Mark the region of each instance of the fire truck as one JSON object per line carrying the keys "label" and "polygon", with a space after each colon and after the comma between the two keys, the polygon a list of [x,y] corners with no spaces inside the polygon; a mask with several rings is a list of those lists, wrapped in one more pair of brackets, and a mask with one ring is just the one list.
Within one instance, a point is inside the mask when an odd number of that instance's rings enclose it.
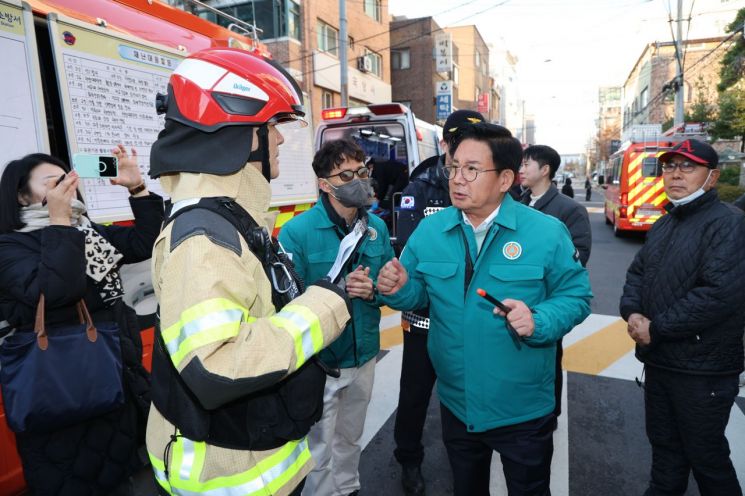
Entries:
{"label": "fire truck", "polygon": [[631,129],[628,140],[623,143],[618,151],[611,156],[602,172],[605,192],[604,214],[606,224],[611,225],[617,237],[629,232],[646,232],[665,212],[664,207],[668,203],[658,162],[658,157],[683,140],[692,138],[707,141],[705,126],[701,123],[683,123],[661,133],[658,125],[637,126],[642,129]]}
{"label": "fire truck", "polygon": [[637,231],[646,232],[664,213],[664,207],[667,202],[658,165],[658,157],[673,146],[676,142],[668,141],[652,141],[634,142],[630,141],[623,144],[621,148],[611,156],[603,173],[605,194],[604,214],[606,224],[611,225],[616,236],[621,236],[627,232]]}
{"label": "fire truck", "polygon": [[[7,89],[15,95],[35,97],[21,104],[4,94],[4,106],[17,104],[17,117],[7,123],[3,121],[0,152],[0,173],[5,163],[26,153],[45,151],[68,162],[75,151],[84,151],[83,130],[105,143],[107,138],[105,129],[111,122],[104,118],[97,129],[72,128],[71,122],[81,114],[81,119],[94,113],[90,108],[76,108],[85,96],[85,84],[96,84],[113,90],[120,105],[119,112],[126,111],[131,103],[117,97],[124,95],[124,90],[117,92],[115,84],[125,85],[129,76],[131,91],[137,91],[136,84],[148,84],[148,77],[134,77],[137,67],[154,67],[164,72],[161,81],[166,81],[170,70],[189,53],[212,47],[231,47],[244,49],[265,57],[271,56],[266,47],[255,38],[255,30],[236,19],[226,28],[156,0],[24,0],[0,0],[0,42],[4,43],[4,63],[15,57],[7,71],[31,69],[28,87],[18,88],[17,84],[6,83]],[[153,338],[154,305],[148,262],[122,273],[128,300],[136,309],[141,321],[145,365],[149,370]],[[25,492],[25,484],[13,434],[7,427],[0,397],[0,496],[14,496]],[[128,76],[126,68],[110,66],[93,56],[89,60],[66,56],[63,61],[60,48],[86,48],[83,30],[87,35],[126,41],[113,43],[118,54],[127,57],[133,72]],[[147,126],[136,115],[123,140],[116,131],[111,131],[109,148],[121,139],[126,146],[137,146],[148,151],[158,127],[152,124],[147,140],[136,134]],[[35,128],[38,135],[38,147],[19,148],[9,133],[16,130],[20,139],[26,134],[17,122],[32,111],[39,111]],[[273,198],[273,205],[281,212],[278,226],[308,207],[315,198],[311,195],[302,202],[293,202],[289,194],[283,198]],[[307,140],[293,140],[293,153],[283,153],[283,163],[303,160],[303,167],[308,166],[307,157],[312,156],[312,131],[308,129]],[[140,98],[142,107],[154,113],[155,91]],[[97,78],[94,67],[87,62],[112,70],[111,80]],[[100,97],[95,104],[103,108],[117,103],[112,98]],[[67,19],[65,26],[77,26],[80,30],[57,28],[59,19]],[[82,188],[89,207],[95,191]],[[67,79],[68,102],[62,96],[63,77]],[[6,53],[21,46],[26,46],[25,55]],[[69,68],[79,70],[80,81],[73,81]],[[125,224],[132,219],[111,218]],[[95,51],[97,47],[88,42],[87,49]],[[305,188],[315,194],[314,183]],[[143,170],[147,172],[147,164],[140,163]]]}

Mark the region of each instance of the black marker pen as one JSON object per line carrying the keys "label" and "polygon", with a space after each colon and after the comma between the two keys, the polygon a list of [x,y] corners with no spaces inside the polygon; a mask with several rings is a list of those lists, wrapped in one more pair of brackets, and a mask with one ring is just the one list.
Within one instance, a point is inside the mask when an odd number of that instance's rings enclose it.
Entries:
{"label": "black marker pen", "polygon": [[[499,300],[490,295],[483,289],[479,288],[476,292],[480,296],[485,299],[498,308],[503,312],[507,314],[512,310]],[[517,349],[520,350],[521,348],[521,339],[519,335],[513,326],[506,319],[506,326],[509,333]]]}

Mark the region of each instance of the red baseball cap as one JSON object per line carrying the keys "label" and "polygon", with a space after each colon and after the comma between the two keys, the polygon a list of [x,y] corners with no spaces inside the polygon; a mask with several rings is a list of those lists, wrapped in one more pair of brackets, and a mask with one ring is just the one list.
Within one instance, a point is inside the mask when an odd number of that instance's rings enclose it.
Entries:
{"label": "red baseball cap", "polygon": [[664,163],[673,155],[680,155],[698,164],[707,166],[712,169],[716,168],[718,164],[718,154],[710,145],[701,141],[693,139],[688,139],[677,144],[669,151],[664,153],[658,158],[659,162]]}

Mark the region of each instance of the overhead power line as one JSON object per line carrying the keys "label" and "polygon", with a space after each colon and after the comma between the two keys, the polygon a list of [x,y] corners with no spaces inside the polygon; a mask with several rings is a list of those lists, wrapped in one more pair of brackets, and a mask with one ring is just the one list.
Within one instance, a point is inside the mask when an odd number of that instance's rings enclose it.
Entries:
{"label": "overhead power line", "polygon": [[[436,32],[445,31],[445,28],[440,27],[424,34],[414,36],[379,49],[376,52],[382,52],[405,44],[415,40],[430,36]],[[456,21],[452,24],[457,24],[491,10],[503,6],[511,0],[503,0],[503,1],[471,14]],[[317,71],[329,69],[338,66],[341,62],[335,62],[322,68],[316,68],[302,73],[303,76],[309,75]],[[354,61],[357,57],[350,57],[348,61]],[[358,43],[356,39],[355,44]]]}
{"label": "overhead power line", "polygon": [[[646,109],[654,105],[667,95],[670,91],[675,89],[675,85],[679,84],[676,77],[662,85],[661,91],[650,100],[644,108],[640,109],[631,115],[630,120],[641,114]],[[741,32],[744,29],[741,27],[722,40],[717,46],[713,48],[694,63],[688,68],[689,72],[709,57],[725,44]]]}
{"label": "overhead power line", "polygon": [[[419,19],[414,19],[409,22],[392,27],[385,30],[363,38],[358,39],[354,39],[354,44],[355,44],[389,34],[393,32],[407,28],[420,22]],[[433,17],[447,13],[473,3],[478,0],[468,0],[460,4],[452,7],[451,7],[434,14],[428,17]],[[293,62],[301,61],[306,58],[310,58],[314,55],[312,54],[305,55],[284,61],[284,64],[289,64]],[[319,34],[311,28],[309,30],[314,34]]]}

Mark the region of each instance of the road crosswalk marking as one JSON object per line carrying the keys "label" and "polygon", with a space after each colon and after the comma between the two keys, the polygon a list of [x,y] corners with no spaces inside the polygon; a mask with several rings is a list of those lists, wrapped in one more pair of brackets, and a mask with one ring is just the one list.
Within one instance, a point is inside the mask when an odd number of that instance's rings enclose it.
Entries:
{"label": "road crosswalk marking", "polygon": [[634,341],[628,336],[626,323],[619,319],[612,323],[598,330],[591,335],[574,344],[564,348],[563,365],[565,370],[596,375],[618,360],[634,348]]}

